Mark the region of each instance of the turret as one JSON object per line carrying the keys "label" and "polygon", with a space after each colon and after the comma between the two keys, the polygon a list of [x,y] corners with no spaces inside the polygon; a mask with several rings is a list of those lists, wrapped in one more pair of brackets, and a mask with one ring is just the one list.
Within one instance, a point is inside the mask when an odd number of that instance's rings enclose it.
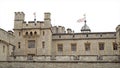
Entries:
{"label": "turret", "polygon": [[51,14],[49,12],[45,12],[44,15],[44,22],[45,26],[43,27],[47,28],[51,28]]}
{"label": "turret", "polygon": [[15,16],[14,20],[17,21],[24,21],[25,14],[22,12],[15,12]]}
{"label": "turret", "polygon": [[22,27],[22,23],[23,23],[25,18],[25,14],[22,12],[15,12],[14,23],[14,29],[21,29]]}
{"label": "turret", "polygon": [[90,28],[87,26],[86,21],[84,25],[81,29],[82,34],[83,33],[86,33],[91,32]]}
{"label": "turret", "polygon": [[69,27],[67,30],[67,33],[73,33],[71,29]]}

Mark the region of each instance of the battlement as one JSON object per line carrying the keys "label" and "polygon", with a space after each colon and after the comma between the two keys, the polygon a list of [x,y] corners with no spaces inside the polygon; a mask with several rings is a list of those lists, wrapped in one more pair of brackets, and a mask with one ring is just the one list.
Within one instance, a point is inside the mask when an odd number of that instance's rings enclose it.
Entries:
{"label": "battlement", "polygon": [[51,20],[50,15],[52,15],[48,12],[45,12],[44,15],[44,21],[39,21],[33,20],[35,21],[30,21],[26,22],[25,20],[25,16],[24,12],[15,12],[14,25],[14,29],[22,29],[26,28],[24,29],[29,28],[51,28],[51,22],[50,22]]}
{"label": "battlement", "polygon": [[57,34],[53,34],[53,35],[52,39],[55,40],[62,40],[65,39],[63,40],[68,39],[70,40],[71,39],[77,39],[75,40],[79,39],[78,40],[82,39],[80,40],[85,39],[116,39],[116,32],[98,32],[96,33],[71,33]]}
{"label": "battlement", "polygon": [[24,12],[15,12],[15,15],[25,15]]}
{"label": "battlement", "polygon": [[22,12],[15,12],[15,19],[13,20],[18,21],[24,21],[25,17],[25,14]]}
{"label": "battlement", "polygon": [[66,33],[66,32],[69,33],[73,33],[74,31],[73,30],[69,28],[68,28],[66,31],[64,26],[53,26],[52,29],[53,34]]}
{"label": "battlement", "polygon": [[44,15],[44,20],[52,20],[50,19],[51,13],[50,12],[45,12]]}
{"label": "battlement", "polygon": [[26,20],[23,24],[23,28],[22,26],[23,30],[25,28],[39,28],[43,27],[44,23],[44,21],[35,21],[37,22],[33,21],[30,21],[26,22]]}

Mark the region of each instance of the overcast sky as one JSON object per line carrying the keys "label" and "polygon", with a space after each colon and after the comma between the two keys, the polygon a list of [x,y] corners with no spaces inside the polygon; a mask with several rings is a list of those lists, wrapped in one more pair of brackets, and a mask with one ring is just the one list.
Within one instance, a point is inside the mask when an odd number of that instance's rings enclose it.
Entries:
{"label": "overcast sky", "polygon": [[80,32],[81,28],[84,24],[83,22],[79,23],[77,21],[78,19],[83,18],[83,14],[86,14],[87,24],[90,28],[92,32],[108,32],[115,31],[116,26],[120,24],[120,0],[0,0],[0,28],[7,30],[12,30],[14,25],[14,12],[23,11],[25,14],[25,20],[28,21],[32,21],[34,20],[34,16],[33,13],[36,12],[36,19],[39,21],[43,21],[44,16],[44,12],[50,12],[51,14],[51,22],[53,26],[65,26],[66,29],[69,28],[73,29],[76,32]]}

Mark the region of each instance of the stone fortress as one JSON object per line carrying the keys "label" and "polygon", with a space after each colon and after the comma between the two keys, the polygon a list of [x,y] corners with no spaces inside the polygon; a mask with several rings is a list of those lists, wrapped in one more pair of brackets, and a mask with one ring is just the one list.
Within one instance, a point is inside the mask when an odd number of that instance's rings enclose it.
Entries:
{"label": "stone fortress", "polygon": [[[22,12],[15,12],[14,23],[14,27],[13,31],[6,31],[2,29],[0,29],[0,59],[1,63],[6,61],[13,62],[13,63],[16,62],[20,61],[20,62],[24,61],[33,62],[31,61],[38,62],[44,61],[51,62],[67,62],[65,63],[74,62],[101,62],[120,63],[120,25],[117,26],[115,32],[92,32],[86,23],[86,20],[84,25],[81,29],[81,32],[77,33],[74,33],[69,27],[66,31],[64,26],[52,26],[51,23],[51,14],[48,12],[44,13],[44,21],[30,21],[26,22],[25,19],[25,14]],[[118,67],[119,68],[117,64],[116,68]]]}

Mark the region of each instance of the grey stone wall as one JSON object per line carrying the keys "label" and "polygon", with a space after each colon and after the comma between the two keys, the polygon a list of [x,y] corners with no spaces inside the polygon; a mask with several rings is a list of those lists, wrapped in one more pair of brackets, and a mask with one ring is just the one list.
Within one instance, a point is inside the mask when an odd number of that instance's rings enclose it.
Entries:
{"label": "grey stone wall", "polygon": [[63,62],[57,61],[45,61],[41,62],[43,61],[39,62],[34,62],[30,61],[22,62],[24,61],[20,62],[0,62],[0,68],[120,68],[120,62],[76,62],[78,61],[73,62],[69,62],[65,61],[66,62],[61,61]]}

